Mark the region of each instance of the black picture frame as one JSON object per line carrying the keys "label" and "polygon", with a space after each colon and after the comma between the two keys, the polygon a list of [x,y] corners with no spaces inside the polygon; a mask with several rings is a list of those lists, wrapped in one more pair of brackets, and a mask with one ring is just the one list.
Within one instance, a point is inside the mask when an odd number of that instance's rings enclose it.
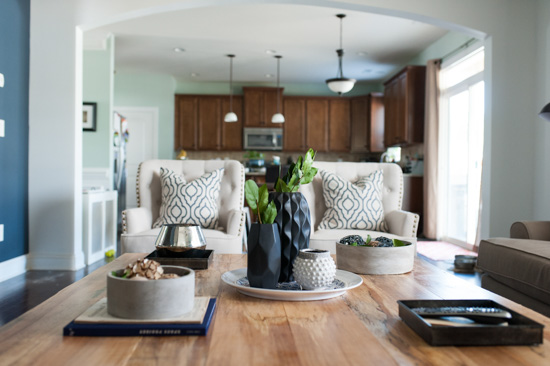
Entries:
{"label": "black picture frame", "polygon": [[84,102],[83,104],[82,125],[83,131],[96,131],[97,121],[97,102]]}

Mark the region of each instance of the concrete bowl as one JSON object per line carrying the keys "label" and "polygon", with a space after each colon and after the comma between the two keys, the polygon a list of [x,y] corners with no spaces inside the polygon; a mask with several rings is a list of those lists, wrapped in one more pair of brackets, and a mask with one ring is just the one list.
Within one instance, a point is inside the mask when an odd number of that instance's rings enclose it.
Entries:
{"label": "concrete bowl", "polygon": [[358,274],[372,274],[376,275],[393,274],[401,274],[413,271],[414,260],[416,253],[416,247],[415,243],[405,242],[410,244],[400,247],[384,247],[352,246],[336,242],[336,263],[338,269],[349,271]]}
{"label": "concrete bowl", "polygon": [[[170,279],[148,280],[134,280],[117,277],[110,272],[107,276],[107,309],[109,314],[116,317],[128,319],[162,319],[179,317],[193,309],[195,292],[195,272],[190,268],[175,266],[162,266],[164,273],[175,273],[181,277]],[[123,268],[116,272],[124,272]]]}

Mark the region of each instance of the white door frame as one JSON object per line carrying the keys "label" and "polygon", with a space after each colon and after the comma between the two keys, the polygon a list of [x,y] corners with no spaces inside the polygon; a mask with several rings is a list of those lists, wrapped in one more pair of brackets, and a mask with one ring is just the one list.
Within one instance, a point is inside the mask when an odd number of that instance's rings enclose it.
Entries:
{"label": "white door frame", "polygon": [[[116,106],[112,109],[124,116],[125,110],[128,114],[133,112],[140,113],[151,113],[153,116],[153,131],[152,142],[153,154],[152,158],[157,159],[158,157],[158,131],[159,107],[145,107],[123,106]],[[131,140],[131,126],[130,129],[130,138]],[[126,189],[126,195],[128,192]]]}

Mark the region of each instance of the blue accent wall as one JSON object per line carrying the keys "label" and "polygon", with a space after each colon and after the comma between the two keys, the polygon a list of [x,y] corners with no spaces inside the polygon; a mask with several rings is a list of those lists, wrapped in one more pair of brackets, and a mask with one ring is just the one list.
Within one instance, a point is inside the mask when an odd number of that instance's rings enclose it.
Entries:
{"label": "blue accent wall", "polygon": [[0,89],[0,119],[5,120],[5,137],[0,137],[0,224],[4,224],[4,241],[0,243],[0,262],[20,256],[28,253],[28,139],[29,133],[28,110],[29,82],[29,44],[30,22],[30,0],[0,0],[0,73],[4,74],[5,80],[5,86]]}

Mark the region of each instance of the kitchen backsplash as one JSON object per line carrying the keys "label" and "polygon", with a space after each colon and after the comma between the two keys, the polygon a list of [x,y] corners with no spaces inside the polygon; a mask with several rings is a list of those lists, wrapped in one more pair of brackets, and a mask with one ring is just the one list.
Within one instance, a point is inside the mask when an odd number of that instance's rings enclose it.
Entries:
{"label": "kitchen backsplash", "polygon": [[[315,160],[318,161],[349,161],[356,162],[368,160],[375,161],[381,154],[349,153],[331,153],[317,152]],[[244,158],[246,151],[227,152],[227,151],[222,152],[218,151],[187,151],[187,155],[188,159],[206,160],[213,159],[224,159],[237,160],[243,162],[247,159]],[[293,161],[296,161],[299,156],[305,154],[305,150],[303,153],[273,152],[264,152],[266,165],[267,164],[273,161],[273,156],[279,156],[282,164],[286,164],[289,157],[291,157]]]}

